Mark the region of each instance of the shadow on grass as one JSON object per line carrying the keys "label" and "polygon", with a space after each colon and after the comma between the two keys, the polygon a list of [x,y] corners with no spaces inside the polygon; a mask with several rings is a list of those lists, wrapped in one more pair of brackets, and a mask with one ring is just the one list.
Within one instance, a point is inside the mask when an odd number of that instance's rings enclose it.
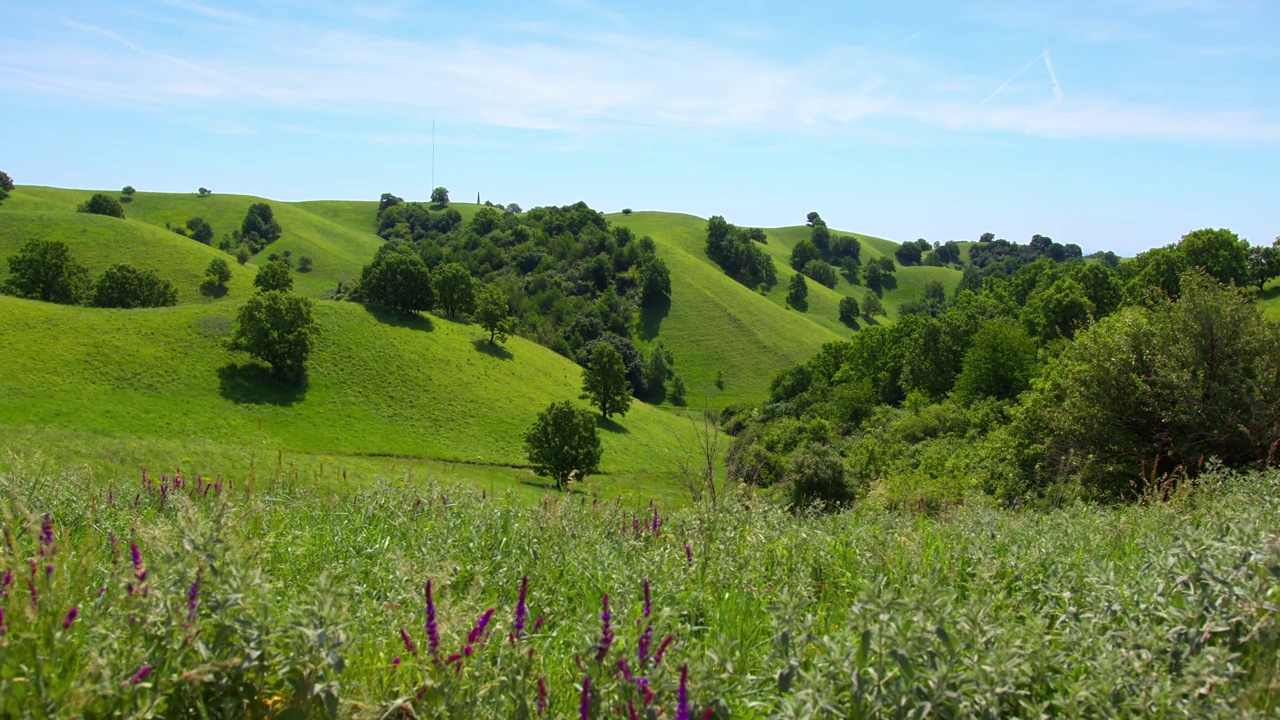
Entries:
{"label": "shadow on grass", "polygon": [[898,286],[898,282],[896,276],[891,274],[886,274],[881,281],[882,289],[885,290],[895,290]]}
{"label": "shadow on grass", "polygon": [[554,482],[549,480],[520,479],[519,484],[551,492],[559,492],[566,496],[579,495],[586,495],[585,490],[574,488],[571,484],[568,489],[562,491],[557,488]]}
{"label": "shadow on grass", "polygon": [[381,323],[397,327],[402,327],[429,332],[435,329],[430,318],[419,313],[405,314],[397,313],[375,305],[363,305],[366,311]]}
{"label": "shadow on grass", "polygon": [[842,319],[841,322],[847,327],[853,331],[859,331],[861,328],[861,326],[856,318],[850,319]]}
{"label": "shadow on grass", "polygon": [[639,320],[639,335],[642,340],[648,341],[658,336],[662,320],[669,314],[671,303],[669,298],[664,298],[660,303],[652,307],[642,307]]}
{"label": "shadow on grass", "polygon": [[629,430],[612,419],[597,418],[597,427],[606,431],[617,434],[629,434]]}
{"label": "shadow on grass", "polygon": [[873,317],[872,317],[863,316],[863,321],[869,326],[876,326],[881,324]]}
{"label": "shadow on grass", "polygon": [[228,288],[223,285],[202,283],[200,287],[200,291],[203,296],[218,299],[226,296],[228,292]]}
{"label": "shadow on grass", "polygon": [[288,407],[304,398],[307,390],[307,383],[305,379],[294,381],[283,379],[264,366],[252,363],[241,364],[230,363],[218,369],[221,396],[240,404],[274,405]]}
{"label": "shadow on grass", "polygon": [[1266,301],[1280,297],[1280,284],[1273,284],[1272,286],[1262,291],[1259,296],[1261,300]]}
{"label": "shadow on grass", "polygon": [[794,303],[789,298],[787,301],[788,306],[800,312],[807,312],[809,307],[807,299],[801,299],[795,302]]}
{"label": "shadow on grass", "polygon": [[501,360],[509,360],[513,359],[513,354],[503,345],[490,342],[488,338],[481,338],[473,341],[473,345],[479,352]]}

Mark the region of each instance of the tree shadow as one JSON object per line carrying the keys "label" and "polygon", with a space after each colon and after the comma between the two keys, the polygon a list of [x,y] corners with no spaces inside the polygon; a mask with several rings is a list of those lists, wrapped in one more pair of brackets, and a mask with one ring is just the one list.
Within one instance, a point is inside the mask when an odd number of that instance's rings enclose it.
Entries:
{"label": "tree shadow", "polygon": [[801,299],[795,302],[788,299],[787,304],[794,309],[800,312],[807,312],[809,307],[807,299]]}
{"label": "tree shadow", "polygon": [[504,345],[492,343],[486,338],[481,338],[473,341],[473,345],[479,352],[501,360],[509,360],[513,359],[513,355]]}
{"label": "tree shadow", "polygon": [[874,317],[863,316],[862,319],[868,326],[876,326],[881,324],[877,321]]}
{"label": "tree shadow", "polygon": [[856,318],[850,319],[842,319],[841,322],[847,327],[855,332],[860,330],[861,326]]}
{"label": "tree shadow", "polygon": [[219,299],[226,296],[228,292],[227,286],[214,284],[214,285],[202,283],[200,287],[200,291],[203,296]]}
{"label": "tree shadow", "polygon": [[629,430],[614,420],[597,417],[597,427],[606,431],[617,434],[630,434]]}
{"label": "tree shadow", "polygon": [[288,407],[304,398],[307,390],[307,382],[305,378],[298,381],[291,381],[283,379],[266,367],[255,363],[238,364],[233,362],[218,369],[221,396],[239,404],[262,404]]}
{"label": "tree shadow", "polygon": [[885,290],[895,290],[898,286],[898,282],[896,276],[889,274],[882,279],[882,288]]}
{"label": "tree shadow", "polygon": [[1280,296],[1280,282],[1262,291],[1259,296],[1261,300],[1270,300]]}
{"label": "tree shadow", "polygon": [[397,327],[402,327],[429,332],[435,329],[430,317],[419,313],[405,314],[393,312],[377,305],[363,305],[366,311],[381,323]]}
{"label": "tree shadow", "polygon": [[663,298],[657,305],[650,307],[642,307],[639,320],[639,335],[641,340],[648,341],[658,336],[661,323],[669,313],[671,302],[669,298]]}

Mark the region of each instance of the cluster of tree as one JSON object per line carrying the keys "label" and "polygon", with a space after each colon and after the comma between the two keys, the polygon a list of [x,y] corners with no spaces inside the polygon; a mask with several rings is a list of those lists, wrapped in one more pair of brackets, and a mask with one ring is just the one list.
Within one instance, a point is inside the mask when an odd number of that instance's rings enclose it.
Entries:
{"label": "cluster of tree", "polygon": [[127,185],[122,188],[121,193],[122,195],[121,202],[128,203],[132,202],[133,196],[137,191],[131,185]]}
{"label": "cluster of tree", "polygon": [[1041,259],[1047,259],[1059,262],[1082,258],[1082,250],[1078,245],[1070,244],[1062,245],[1045,236],[1035,234],[1029,243],[1025,245],[1003,239],[996,239],[992,233],[984,233],[977,244],[970,246],[969,262],[983,271],[985,275],[1009,275],[1015,272],[1021,267]]}
{"label": "cluster of tree", "polygon": [[319,329],[313,315],[313,304],[311,300],[291,293],[293,282],[288,265],[281,261],[274,261],[259,269],[254,281],[256,292],[238,311],[236,326],[228,345],[229,350],[246,352],[252,357],[268,364],[280,379],[287,382],[298,382],[305,379],[307,361],[312,350]]}
{"label": "cluster of tree", "polygon": [[96,281],[92,280],[88,270],[74,259],[68,247],[60,241],[33,239],[24,244],[8,261],[10,275],[0,287],[0,292],[18,297],[62,304],[85,304],[98,307],[123,308],[162,307],[176,305],[177,292],[173,285],[151,270],[140,270],[128,264],[113,264]]}
{"label": "cluster of tree", "polygon": [[792,250],[790,261],[792,268],[826,287],[834,288],[838,281],[835,266],[840,266],[849,282],[856,282],[861,261],[861,242],[853,236],[832,236],[828,227],[816,211],[807,214],[807,223],[810,228],[810,238],[800,240]]}
{"label": "cluster of tree", "polygon": [[924,238],[920,238],[915,241],[909,241],[905,242],[895,250],[894,255],[898,262],[904,266],[924,265],[941,267],[953,264],[959,265],[964,263],[959,244],[954,241],[949,241],[940,244],[936,242],[931,244]]}
{"label": "cluster of tree", "polygon": [[95,193],[85,202],[77,206],[77,212],[102,215],[119,218],[125,218],[123,206],[118,200],[104,193]]}
{"label": "cluster of tree", "polygon": [[[782,371],[772,380],[769,401],[757,408],[730,409],[724,427],[737,436],[728,463],[731,477],[762,486],[786,483],[795,501],[849,502],[875,481],[887,490],[881,496],[915,500],[979,487],[1008,502],[1068,486],[1106,497],[1132,496],[1163,476],[1190,477],[1212,456],[1234,466],[1265,462],[1280,431],[1280,326],[1262,317],[1242,289],[1257,282],[1259,262],[1249,269],[1254,250],[1225,230],[1189,233],[1180,243],[1145,254],[1145,259],[1113,268],[1103,263],[1039,258],[1006,276],[992,275],[948,298],[944,288],[929,286],[924,300],[904,306],[903,318],[893,326],[867,328],[847,342],[830,343],[806,363]],[[866,309],[842,303],[842,320]]]}
{"label": "cluster of tree", "polygon": [[215,234],[212,225],[202,217],[193,217],[186,221],[185,225],[171,225],[167,222],[165,226],[175,233],[192,239],[206,245],[211,245]]}
{"label": "cluster of tree", "polygon": [[748,287],[768,289],[777,283],[776,269],[770,256],[757,245],[768,243],[763,229],[739,227],[729,223],[721,216],[711,216],[707,226],[706,249],[708,257],[722,268],[726,274]]}
{"label": "cluster of tree", "polygon": [[12,178],[5,171],[0,171],[0,203],[9,197],[9,193],[14,189],[14,184]]}
{"label": "cluster of tree", "polygon": [[[243,265],[255,254],[282,236],[282,229],[270,205],[266,203],[255,203],[249,207],[240,227],[223,236],[217,245],[220,249],[236,257],[238,262]],[[213,230],[203,218],[193,218],[186,223],[194,238],[197,231],[203,237],[206,229],[211,239]]]}

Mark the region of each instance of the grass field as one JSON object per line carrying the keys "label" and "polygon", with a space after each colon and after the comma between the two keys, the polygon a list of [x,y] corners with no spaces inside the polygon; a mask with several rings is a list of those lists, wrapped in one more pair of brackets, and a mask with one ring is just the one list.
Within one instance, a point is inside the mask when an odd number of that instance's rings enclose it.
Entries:
{"label": "grass field", "polygon": [[[577,398],[580,386],[579,366],[546,349],[517,337],[495,350],[478,327],[434,318],[409,321],[375,314],[356,304],[319,301],[316,310],[321,329],[305,388],[282,387],[244,357],[222,347],[232,328],[234,303],[127,311],[71,307],[0,297],[0,365],[10,369],[0,380],[0,424],[71,429],[124,436],[198,439],[219,444],[258,443],[273,450],[342,455],[391,455],[493,465],[525,463],[520,435],[548,402]],[[636,401],[626,416],[601,425],[605,471],[639,478],[654,477],[668,470],[662,459],[678,433],[689,431],[688,421]]]}
{"label": "grass field", "polygon": [[149,478],[104,478],[11,455],[0,459],[0,521],[14,544],[0,556],[0,573],[12,570],[0,664],[0,716],[65,717],[176,716],[386,718],[627,718],[631,703],[648,718],[978,717],[1273,717],[1278,708],[1280,528],[1280,475],[1212,475],[1172,503],[1114,508],[1074,505],[1043,514],[961,506],[936,517],[864,511],[797,517],[749,495],[733,494],[721,508],[634,508],[569,496],[530,505],[405,478],[340,490],[271,470],[175,483],[154,467]]}

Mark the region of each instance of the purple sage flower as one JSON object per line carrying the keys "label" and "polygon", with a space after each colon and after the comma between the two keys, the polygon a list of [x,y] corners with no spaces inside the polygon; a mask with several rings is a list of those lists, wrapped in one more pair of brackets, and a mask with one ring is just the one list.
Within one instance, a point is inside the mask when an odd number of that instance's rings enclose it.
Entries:
{"label": "purple sage flower", "polygon": [[614,639],[614,633],[611,626],[611,614],[609,608],[608,595],[604,594],[602,602],[602,611],[601,616],[602,628],[600,640],[597,646],[596,662],[603,662],[611,646]]}
{"label": "purple sage flower", "polygon": [[655,666],[661,663],[661,661],[666,651],[673,640],[673,636],[669,634],[664,639],[654,657],[654,662]]}
{"label": "purple sage flower", "polygon": [[693,557],[692,550],[689,543],[685,543],[685,550],[688,564],[692,565],[693,561]]}
{"label": "purple sage flower", "polygon": [[590,708],[590,680],[589,676],[584,676],[582,687],[582,691],[580,705],[580,720],[589,720]]}
{"label": "purple sage flower", "polygon": [[130,681],[131,683],[136,684],[140,683],[150,674],[153,669],[153,665],[142,665],[139,669],[132,677]]}
{"label": "purple sage flower", "polygon": [[392,663],[393,667],[398,667],[401,663],[401,657],[396,655],[393,659]]}
{"label": "purple sage flower", "polygon": [[540,615],[534,623],[533,634],[537,634],[544,622],[545,617]]}
{"label": "purple sage flower", "polygon": [[6,570],[5,574],[0,579],[0,598],[6,597],[8,593],[8,588],[13,584],[13,577],[12,570]]}
{"label": "purple sage flower", "polygon": [[429,652],[433,657],[438,659],[438,653],[440,641],[436,610],[433,598],[431,579],[426,582],[425,589],[425,627],[428,638],[428,646]]}
{"label": "purple sage flower", "polygon": [[646,578],[643,582],[643,592],[644,604],[643,615],[646,619],[651,615],[651,595],[649,582]]}
{"label": "purple sage flower", "polygon": [[523,638],[525,625],[527,620],[528,610],[526,603],[528,586],[528,578],[526,574],[522,579],[514,616],[513,629],[516,637]]}
{"label": "purple sage flower", "polygon": [[75,622],[78,616],[78,607],[73,606],[67,613],[63,620],[62,627],[64,631],[69,630]]}
{"label": "purple sage flower", "polygon": [[131,556],[133,565],[134,565],[136,574],[141,578],[141,575],[144,571],[141,553],[136,541],[131,541]]}
{"label": "purple sage flower", "polygon": [[415,644],[410,636],[405,629],[400,628],[399,632],[406,649],[410,654],[416,657],[418,652]]}
{"label": "purple sage flower", "polygon": [[646,665],[652,640],[653,626],[649,624],[638,640],[637,646],[638,662],[642,668]]}
{"label": "purple sage flower", "polygon": [[482,638],[494,613],[494,609],[490,608],[485,611],[477,620],[476,624],[473,629],[469,632],[467,641],[468,645],[474,644]]}
{"label": "purple sage flower", "polygon": [[544,715],[547,707],[547,700],[548,696],[547,687],[544,679],[540,678],[539,677],[538,684],[537,711],[539,715]]}
{"label": "purple sage flower", "polygon": [[633,700],[628,700],[628,706],[629,720],[638,720],[639,716],[638,715]]}
{"label": "purple sage flower", "polygon": [[678,702],[676,720],[690,720],[690,713],[687,687],[688,669],[687,663],[682,666],[680,683],[678,690]]}

